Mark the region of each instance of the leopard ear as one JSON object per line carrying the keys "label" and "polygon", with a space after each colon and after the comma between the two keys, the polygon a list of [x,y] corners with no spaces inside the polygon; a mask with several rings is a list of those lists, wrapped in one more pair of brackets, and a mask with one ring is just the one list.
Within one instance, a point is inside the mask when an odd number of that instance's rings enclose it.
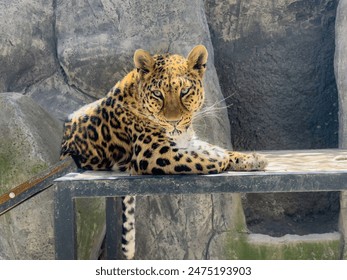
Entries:
{"label": "leopard ear", "polygon": [[154,60],[150,54],[148,52],[141,49],[139,49],[135,51],[134,56],[134,63],[136,68],[138,72],[142,74],[146,74],[152,71],[153,69],[154,64]]}
{"label": "leopard ear", "polygon": [[191,51],[187,57],[188,65],[188,69],[198,71],[199,75],[202,77],[205,71],[208,55],[207,49],[202,45],[196,45]]}

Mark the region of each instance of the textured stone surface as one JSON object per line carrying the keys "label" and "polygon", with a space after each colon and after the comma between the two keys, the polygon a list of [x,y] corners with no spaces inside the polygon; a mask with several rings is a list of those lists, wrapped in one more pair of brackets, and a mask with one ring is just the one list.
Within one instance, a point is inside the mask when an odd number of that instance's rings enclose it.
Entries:
{"label": "textured stone surface", "polygon": [[[230,257],[228,254],[228,245],[230,241],[230,236],[237,237],[247,233],[247,228],[243,209],[241,199],[241,194],[232,194],[232,201],[229,200],[227,204],[229,207],[227,214],[229,215],[225,216],[214,217],[214,220],[218,221],[218,217],[222,221],[225,221],[220,224],[225,226],[214,227],[215,230],[209,241],[208,250],[206,255],[206,259],[213,259],[217,260],[224,259],[229,259]],[[222,208],[226,205],[221,204]],[[218,212],[223,214],[223,211]],[[220,245],[223,244],[223,246]]]}
{"label": "textured stone surface", "polygon": [[27,95],[33,99],[48,112],[54,117],[62,122],[65,121],[66,117],[72,112],[79,108],[83,105],[90,102],[94,101],[94,98],[84,94],[76,88],[68,85],[64,79],[63,74],[58,71],[51,76],[41,81],[36,83],[27,91]]}
{"label": "textured stone surface", "polygon": [[[231,127],[231,140],[235,149],[259,150],[266,149],[304,149],[338,147],[338,100],[333,67],[334,45],[334,29],[337,1],[327,0],[312,1],[306,0],[274,1],[244,1],[236,0],[224,1],[206,0],[205,6],[215,52],[215,63],[223,93],[226,99]],[[337,228],[338,208],[333,211],[326,204],[339,205],[338,194],[328,195],[324,193],[307,195],[298,193],[294,194],[273,195],[251,194],[244,200],[247,222],[252,231],[272,234],[301,233],[316,230],[328,232]],[[324,219],[330,223],[321,224]],[[290,215],[285,209],[290,210]]]}
{"label": "textured stone surface", "polygon": [[52,115],[60,120],[64,120],[67,115],[92,99],[80,92],[79,89],[72,87],[67,84],[57,56],[57,41],[55,29],[56,9],[56,1],[39,0],[39,1],[16,0],[14,1],[1,1],[0,6],[0,43],[1,47],[0,54],[0,92],[15,91],[29,95]]}
{"label": "textured stone surface", "polygon": [[29,178],[34,174],[48,166],[58,161],[61,130],[61,125],[46,112],[41,108],[30,98],[18,93],[0,93],[0,165],[1,185],[3,189],[0,193],[6,191]]}
{"label": "textured stone surface", "polygon": [[231,195],[210,195],[206,196],[199,195],[171,196],[170,198],[165,196],[160,200],[148,198],[142,199],[137,204],[137,208],[146,211],[145,213],[137,213],[138,220],[137,222],[138,232],[140,237],[137,241],[137,258],[146,259],[219,259],[223,258],[224,243],[220,236],[224,233],[234,229],[236,219],[235,214],[239,212],[241,208],[234,205],[241,199],[239,194]]}
{"label": "textured stone surface", "polygon": [[347,32],[347,0],[340,0],[339,2],[336,19],[336,38],[335,43],[336,47],[335,52],[335,73],[336,79],[339,95],[339,123],[340,127],[339,134],[339,146],[342,148],[347,148],[347,75],[346,77],[347,69],[347,40],[346,36]]}
{"label": "textured stone surface", "polygon": [[337,1],[331,0],[308,1],[310,0],[251,1],[229,0],[221,1],[207,0],[206,11],[215,52],[215,62],[223,93],[227,100],[231,131],[231,140],[235,149],[304,149],[337,147],[337,139],[338,125],[337,120],[338,102],[333,67],[334,43],[334,24]]}
{"label": "textured stone surface", "polygon": [[309,193],[299,194],[295,193],[277,194],[255,195],[248,195],[244,197],[243,202],[248,228],[253,232],[265,234],[278,237],[287,234],[293,234],[302,235],[314,233],[326,233],[338,231],[338,220],[340,208],[339,205],[339,192],[323,193],[317,192],[315,193]]}
{"label": "textured stone surface", "polygon": [[54,247],[53,224],[53,215],[49,214],[53,212],[53,193],[51,189],[48,189],[33,197],[28,201],[21,204],[14,209],[0,216],[0,259],[6,259],[17,260],[21,259],[25,260],[30,259],[38,260],[47,259],[54,259]]}
{"label": "textured stone surface", "polygon": [[[19,184],[58,160],[61,128],[60,123],[52,118],[31,99],[18,93],[1,93],[0,100],[0,194]],[[23,203],[0,217],[0,259],[54,259],[53,238],[53,194],[51,190],[46,190],[38,195]]]}
{"label": "textured stone surface", "polygon": [[0,54],[0,92],[13,91],[24,91],[31,85],[51,75],[55,70],[55,45],[54,32],[52,23],[53,13],[52,1],[41,0],[37,1],[15,0],[13,1],[1,1],[0,6],[0,43],[1,47]]}
{"label": "textured stone surface", "polygon": [[[54,119],[30,98],[19,93],[0,93],[0,194],[2,194],[58,161],[62,128],[61,124],[58,120]],[[54,259],[53,217],[54,217],[53,193],[51,189],[47,189],[0,216],[0,259]],[[103,237],[104,223],[104,202],[99,200],[87,201],[81,199],[77,206],[77,217],[84,217],[83,222],[78,223],[77,229],[79,236],[79,257],[89,259],[94,248],[99,248]]]}
{"label": "textured stone surface", "polygon": [[[335,73],[339,96],[339,146],[342,148],[347,148],[347,75],[346,77],[347,69],[347,39],[345,34],[347,34],[347,0],[340,0],[339,2],[336,19],[336,39],[335,43],[336,47],[335,52]],[[340,229],[343,234],[345,243],[344,246],[344,251],[343,253],[344,259],[347,259],[347,248],[346,244],[347,240],[347,192],[342,192],[340,198],[341,209],[340,220]]]}
{"label": "textured stone surface", "polygon": [[[96,98],[103,97],[111,87],[129,71],[133,69],[133,54],[136,49],[141,48],[146,50],[153,54],[163,52],[177,53],[186,56],[193,47],[198,44],[205,44],[209,52],[208,69],[205,78],[205,84],[207,95],[206,105],[212,105],[219,101],[223,98],[214,66],[213,50],[210,38],[202,1],[197,0],[191,1],[186,5],[182,5],[180,0],[168,1],[122,1],[118,0],[86,1],[79,0],[74,2],[67,1],[59,3],[56,8],[56,18],[57,52],[59,61],[64,71],[68,85]],[[226,147],[230,145],[229,135],[230,131],[227,114],[224,108],[204,116],[197,124],[201,136],[210,141]],[[220,102],[218,107],[224,107],[224,102]],[[214,126],[214,134],[209,130]]]}
{"label": "textured stone surface", "polygon": [[86,199],[85,198],[76,200],[76,213],[77,235],[77,255],[78,259],[86,260],[91,259],[98,259],[100,252],[100,248],[104,238],[106,227],[105,222],[106,218],[105,211],[105,200],[101,198]]}
{"label": "textured stone surface", "polygon": [[347,248],[346,244],[347,238],[347,191],[343,191],[345,192],[341,192],[340,197],[340,207],[341,207],[339,219],[339,229],[341,233],[343,242],[344,242],[342,247],[343,252],[342,253],[343,259],[347,260]]}

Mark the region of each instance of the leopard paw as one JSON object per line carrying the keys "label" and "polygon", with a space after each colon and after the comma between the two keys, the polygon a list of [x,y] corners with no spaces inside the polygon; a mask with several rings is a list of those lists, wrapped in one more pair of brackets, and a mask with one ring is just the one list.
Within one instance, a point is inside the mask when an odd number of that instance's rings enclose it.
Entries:
{"label": "leopard paw", "polygon": [[228,168],[229,170],[240,171],[258,171],[265,170],[266,167],[268,163],[267,159],[262,155],[256,153],[246,154],[235,152],[229,152],[229,157],[230,159]]}

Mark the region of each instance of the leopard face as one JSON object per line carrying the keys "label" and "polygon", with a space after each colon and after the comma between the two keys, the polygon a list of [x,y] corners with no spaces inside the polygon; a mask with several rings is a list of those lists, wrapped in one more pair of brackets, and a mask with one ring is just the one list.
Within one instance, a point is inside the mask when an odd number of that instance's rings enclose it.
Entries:
{"label": "leopard face", "polygon": [[202,84],[203,74],[204,74],[208,55],[205,46],[196,46],[186,58],[178,55],[156,55],[152,57],[148,52],[141,50],[136,51],[134,57],[135,66],[139,75],[138,90],[139,99],[142,107],[148,117],[162,127],[170,137],[175,137],[187,131],[191,125],[193,114],[199,110],[202,106],[204,101],[204,92]]}

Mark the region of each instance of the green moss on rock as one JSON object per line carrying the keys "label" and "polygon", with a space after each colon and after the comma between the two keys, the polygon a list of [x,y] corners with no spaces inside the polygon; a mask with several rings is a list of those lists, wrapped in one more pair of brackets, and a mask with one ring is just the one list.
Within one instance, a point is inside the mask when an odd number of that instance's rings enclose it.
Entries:
{"label": "green moss on rock", "polygon": [[34,159],[25,159],[25,155],[12,147],[11,145],[3,143],[0,152],[0,195],[8,191],[12,188],[21,183],[22,183],[37,174],[45,170],[49,165],[43,161],[38,158]]}
{"label": "green moss on rock", "polygon": [[273,243],[269,242],[263,243],[251,242],[246,235],[241,235],[230,234],[227,246],[226,247],[226,255],[228,259],[257,260],[315,260],[313,259],[322,260],[330,260],[339,259],[341,255],[341,242],[339,239],[331,240],[332,239],[322,240],[295,240],[284,242],[275,242]]}
{"label": "green moss on rock", "polygon": [[81,199],[76,199],[77,239],[78,255],[78,259],[88,259],[95,258],[97,253],[97,252],[92,251],[99,247],[104,237],[105,221],[105,199],[101,198],[83,198]]}

